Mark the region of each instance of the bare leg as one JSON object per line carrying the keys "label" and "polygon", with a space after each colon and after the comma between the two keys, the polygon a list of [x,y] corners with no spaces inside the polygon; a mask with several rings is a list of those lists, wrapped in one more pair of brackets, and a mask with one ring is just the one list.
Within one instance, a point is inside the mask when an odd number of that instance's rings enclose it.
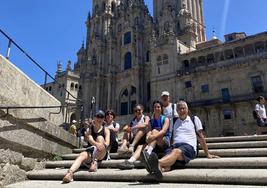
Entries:
{"label": "bare leg", "polygon": [[68,183],[72,181],[73,181],[73,175],[76,170],[77,172],[77,169],[81,166],[82,162],[87,161],[91,157],[88,153],[84,151],[85,152],[80,153],[79,155],[74,162],[71,167],[68,171],[66,175],[65,175],[63,179],[63,183]]}
{"label": "bare leg", "polygon": [[124,132],[122,143],[121,148],[126,148],[127,146],[128,141],[129,143],[130,137],[130,133]]}
{"label": "bare leg", "polygon": [[74,162],[71,167],[70,170],[73,172],[77,171],[80,166],[81,166],[82,162],[89,160],[91,156],[86,152],[85,151],[79,154],[79,155]]}
{"label": "bare leg", "polygon": [[144,136],[145,132],[141,130],[139,130],[135,136],[133,141],[131,145],[134,146],[140,141],[143,136]]}
{"label": "bare leg", "polygon": [[184,159],[183,154],[182,156],[182,151],[179,149],[173,149],[170,154],[167,155],[160,159],[159,162],[161,168],[165,168],[167,169],[171,167],[177,160],[183,161]]}
{"label": "bare leg", "polygon": [[138,145],[133,155],[133,156],[137,161],[139,159],[143,146],[144,145]]}
{"label": "bare leg", "polygon": [[[101,160],[105,157],[106,153],[106,149],[102,150],[104,151],[97,151],[96,158],[96,159]],[[100,143],[104,144],[105,142],[104,138],[102,136],[98,136],[96,140],[99,144]]]}

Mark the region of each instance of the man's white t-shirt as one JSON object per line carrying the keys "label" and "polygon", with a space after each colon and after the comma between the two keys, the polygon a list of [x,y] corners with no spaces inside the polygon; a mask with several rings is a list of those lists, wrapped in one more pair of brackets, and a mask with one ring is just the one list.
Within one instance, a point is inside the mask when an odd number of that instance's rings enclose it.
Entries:
{"label": "man's white t-shirt", "polygon": [[[195,150],[196,151],[197,136],[195,130],[193,122],[191,120],[190,116],[187,116],[187,117],[185,120],[177,119],[174,125],[173,136],[173,143],[186,143],[192,146]],[[203,129],[202,124],[200,120],[197,116],[194,116],[194,120],[196,127],[196,131],[202,130]]]}
{"label": "man's white t-shirt", "polygon": [[266,110],[264,105],[262,104],[256,104],[255,109],[258,113],[260,117],[261,118],[267,119],[266,118]]}

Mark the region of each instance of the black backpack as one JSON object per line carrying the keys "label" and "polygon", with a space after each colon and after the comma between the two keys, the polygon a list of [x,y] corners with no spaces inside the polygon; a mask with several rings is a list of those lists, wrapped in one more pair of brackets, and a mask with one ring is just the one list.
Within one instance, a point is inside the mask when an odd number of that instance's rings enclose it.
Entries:
{"label": "black backpack", "polygon": [[252,113],[254,119],[257,119],[258,118],[257,111],[255,110],[253,110]]}
{"label": "black backpack", "polygon": [[190,118],[194,125],[194,129],[197,137],[196,142],[197,140],[196,147],[197,147],[196,150],[196,158],[198,156],[199,152],[199,143],[198,138],[200,137],[198,132],[197,131],[195,121],[195,116],[190,116]]}

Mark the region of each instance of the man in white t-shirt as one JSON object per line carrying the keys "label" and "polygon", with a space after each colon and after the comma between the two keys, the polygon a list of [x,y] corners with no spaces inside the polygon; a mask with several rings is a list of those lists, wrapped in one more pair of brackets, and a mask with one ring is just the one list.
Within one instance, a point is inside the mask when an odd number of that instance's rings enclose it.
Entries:
{"label": "man in white t-shirt", "polygon": [[258,125],[256,130],[256,134],[258,135],[262,134],[262,131],[263,127],[267,126],[267,121],[265,105],[264,106],[265,102],[265,98],[263,96],[259,96],[257,99],[258,103],[256,104],[255,109],[257,116],[257,125]]}
{"label": "man in white t-shirt", "polygon": [[163,105],[163,114],[167,117],[168,117],[170,121],[169,125],[169,129],[167,134],[166,135],[166,139],[168,139],[169,144],[170,142],[172,131],[173,125],[173,121],[177,119],[178,118],[178,114],[176,110],[176,104],[169,102],[171,101],[170,97],[170,93],[167,91],[163,91],[161,94],[161,101]]}
{"label": "man in white t-shirt", "polygon": [[159,160],[157,156],[154,152],[149,156],[147,161],[145,161],[146,168],[151,175],[158,179],[162,178],[162,172],[170,171],[173,164],[177,161],[179,161],[185,164],[192,160],[196,157],[197,153],[197,139],[198,139],[208,159],[214,158],[218,158],[218,156],[210,154],[207,146],[203,132],[202,124],[200,120],[196,115],[193,120],[188,114],[188,107],[186,101],[181,101],[177,103],[177,109],[179,117],[174,124],[173,135],[173,144],[165,151],[166,155]]}

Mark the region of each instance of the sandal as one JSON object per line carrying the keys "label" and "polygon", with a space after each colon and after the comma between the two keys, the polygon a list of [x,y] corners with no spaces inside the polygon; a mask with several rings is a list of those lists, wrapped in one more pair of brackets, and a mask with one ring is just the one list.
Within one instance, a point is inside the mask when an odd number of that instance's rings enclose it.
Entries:
{"label": "sandal", "polygon": [[68,183],[73,181],[73,176],[74,172],[73,171],[69,169],[63,179],[63,183]]}
{"label": "sandal", "polygon": [[97,162],[95,159],[91,164],[89,170],[89,172],[96,172],[97,170]]}

